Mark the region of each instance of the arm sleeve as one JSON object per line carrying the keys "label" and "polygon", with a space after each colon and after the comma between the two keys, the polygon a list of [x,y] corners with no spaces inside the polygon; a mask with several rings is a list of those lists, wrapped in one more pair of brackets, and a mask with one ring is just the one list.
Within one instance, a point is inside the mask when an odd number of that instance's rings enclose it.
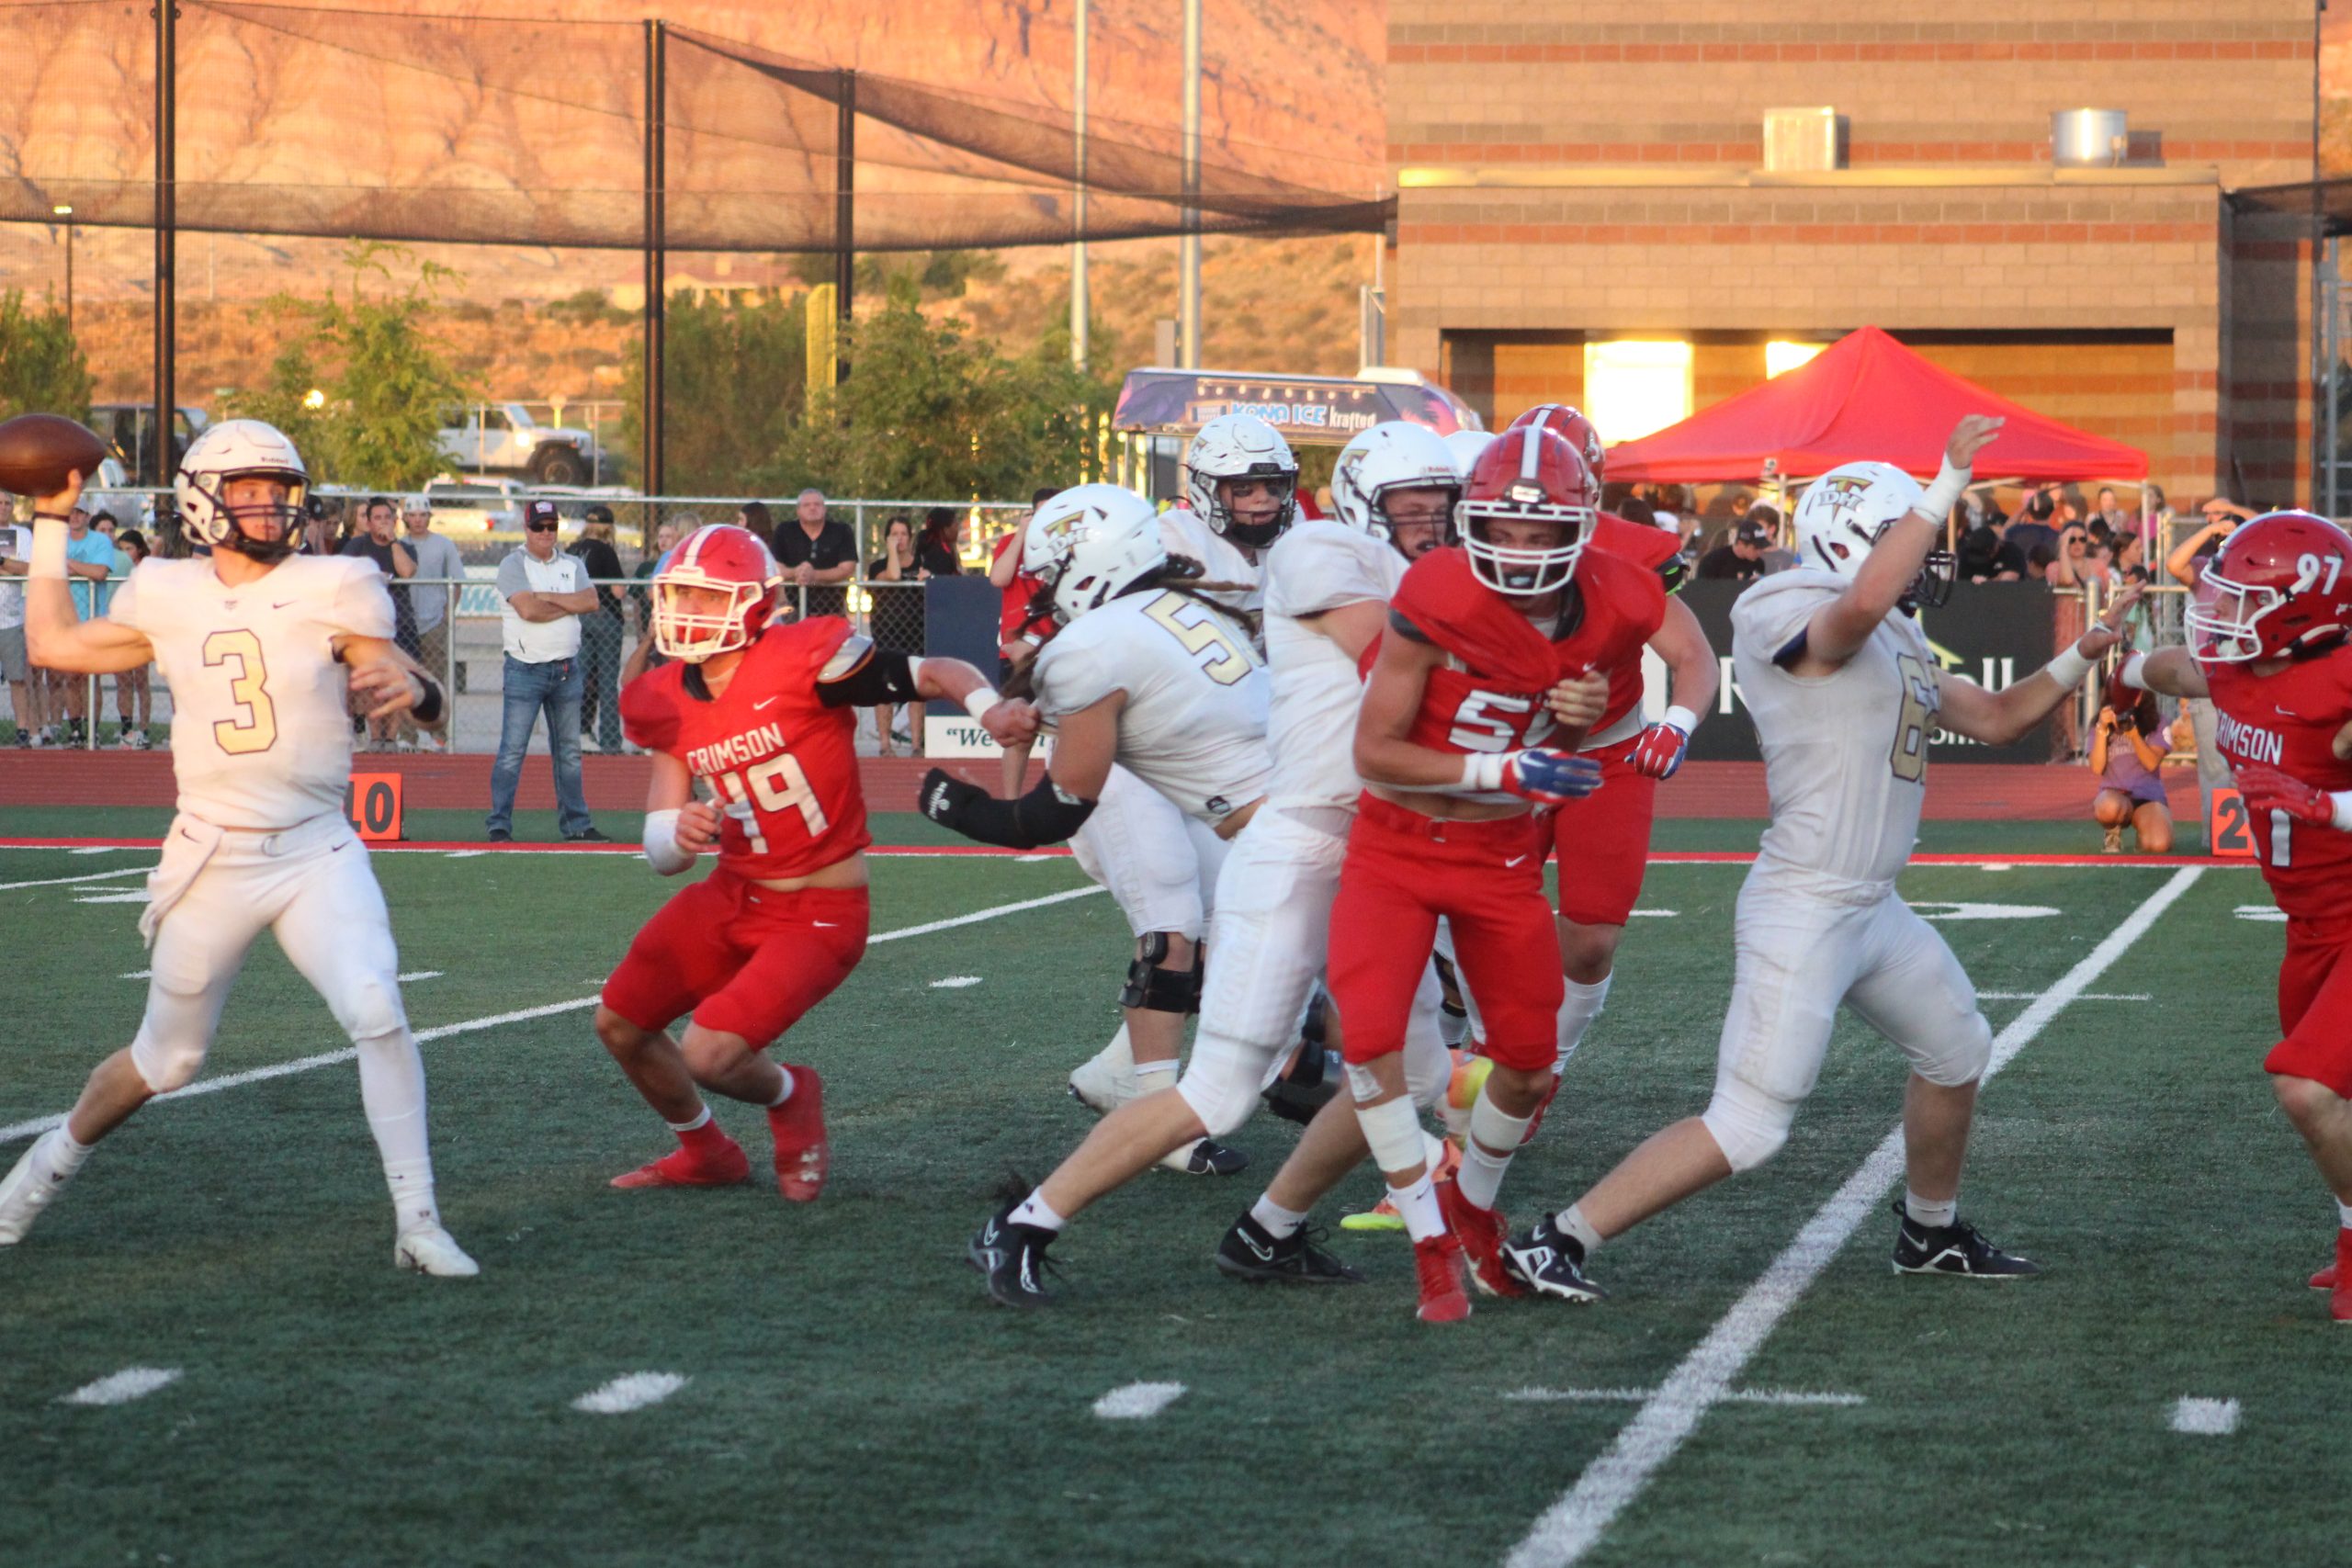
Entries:
{"label": "arm sleeve", "polygon": [[530,591],[529,579],[519,553],[511,553],[500,563],[496,581],[496,592],[502,600],[510,600],[518,594]]}
{"label": "arm sleeve", "polygon": [[360,560],[346,569],[331,604],[329,634],[390,639],[395,632],[394,608],[389,593],[372,561]]}
{"label": "arm sleeve", "polygon": [[846,637],[817,675],[817,694],[822,706],[869,706],[883,704],[917,703],[921,699],[910,657],[901,651],[879,649],[863,635]]}

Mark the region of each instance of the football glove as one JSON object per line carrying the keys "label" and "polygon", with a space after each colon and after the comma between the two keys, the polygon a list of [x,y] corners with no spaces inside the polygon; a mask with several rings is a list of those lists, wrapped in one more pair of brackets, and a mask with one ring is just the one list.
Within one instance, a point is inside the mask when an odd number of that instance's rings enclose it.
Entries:
{"label": "football glove", "polygon": [[2330,795],[2276,768],[2261,764],[2248,764],[2236,770],[2236,779],[2244,800],[2249,811],[2282,811],[2292,820],[2314,827],[2333,827],[2335,821],[2335,803]]}
{"label": "football glove", "polygon": [[1498,788],[1542,805],[1555,806],[1589,795],[1601,784],[1600,763],[1568,752],[1532,748],[1498,758],[1501,764]]}
{"label": "football glove", "polygon": [[1682,764],[1690,738],[1689,732],[1675,723],[1663,720],[1646,726],[1640,733],[1634,748],[1623,759],[1639,773],[1653,779],[1663,780],[1671,778]]}

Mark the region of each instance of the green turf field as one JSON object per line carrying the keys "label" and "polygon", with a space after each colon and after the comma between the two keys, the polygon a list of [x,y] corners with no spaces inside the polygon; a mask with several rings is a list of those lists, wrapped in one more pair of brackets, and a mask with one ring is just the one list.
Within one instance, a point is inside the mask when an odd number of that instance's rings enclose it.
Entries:
{"label": "green turf field", "polygon": [[[668,1145],[588,1032],[586,1008],[469,1030],[471,1020],[586,999],[667,886],[629,856],[379,855],[399,935],[426,1058],[446,1217],[485,1269],[477,1282],[420,1280],[391,1269],[390,1215],[347,1061],[152,1106],[106,1145],[22,1246],[0,1253],[0,1563],[1498,1562],[1688,1368],[1690,1356],[1894,1125],[1903,1071],[1894,1052],[1849,1022],[1782,1157],[1611,1246],[1593,1265],[1615,1299],[1594,1308],[1487,1302],[1458,1329],[1419,1325],[1402,1240],[1340,1236],[1370,1284],[1327,1292],[1252,1291],[1223,1280],[1207,1256],[1292,1141],[1289,1125],[1261,1116],[1237,1139],[1257,1163],[1225,1182],[1154,1173],[1072,1226],[1060,1309],[1020,1317],[987,1303],[960,1251],[1007,1167],[1041,1173],[1087,1126],[1060,1080],[1109,1033],[1125,929],[1100,895],[1006,909],[1087,886],[1069,861],[886,860],[874,872],[876,934],[983,913],[975,922],[884,942],[783,1050],[825,1073],[836,1153],[823,1200],[789,1208],[763,1183],[719,1192],[614,1192],[604,1182]],[[2211,869],[2040,1029],[1988,1089],[1963,1209],[2050,1274],[2007,1287],[1892,1276],[1884,1193],[1806,1291],[1766,1304],[1770,1333],[1607,1521],[1591,1563],[2324,1562],[2338,1557],[2329,1474],[2345,1338],[2302,1279],[2324,1258],[2335,1216],[2260,1077],[2281,927],[2237,914],[2268,902],[2252,871]],[[1704,1103],[1728,976],[1736,865],[1655,866],[1605,1015],[1504,1197],[1521,1214],[1565,1202],[1648,1131]],[[0,1161],[137,1025],[144,969],[128,876],[0,890],[11,1008],[0,1089]],[[2122,861],[2086,869],[1922,867],[1904,891],[1963,914],[1944,926],[2003,1031],[2178,874]],[[340,1048],[326,1011],[265,943],[232,1001],[208,1080]],[[0,850],[0,885],[96,876],[148,856]],[[686,1379],[671,1397],[624,1415],[576,1412],[580,1395],[640,1371]],[[176,1382],[127,1404],[76,1406],[60,1396],[131,1367],[178,1371]],[[1098,1418],[1095,1400],[1137,1382],[1186,1385],[1150,1419]],[[2239,1402],[2229,1435],[2173,1431],[2183,1396]],[[763,1164],[759,1112],[721,1105],[718,1114]],[[1367,1174],[1322,1219],[1375,1195]],[[0,832],[55,831],[10,811]]]}

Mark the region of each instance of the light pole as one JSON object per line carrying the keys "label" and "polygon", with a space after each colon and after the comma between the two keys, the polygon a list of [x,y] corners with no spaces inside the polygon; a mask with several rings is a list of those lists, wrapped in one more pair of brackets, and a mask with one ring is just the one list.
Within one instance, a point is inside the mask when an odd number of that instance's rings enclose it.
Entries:
{"label": "light pole", "polygon": [[66,220],[65,231],[64,300],[66,322],[70,335],[73,330],[74,302],[74,226],[72,220],[74,208],[67,204],[55,204],[52,209],[53,215]]}

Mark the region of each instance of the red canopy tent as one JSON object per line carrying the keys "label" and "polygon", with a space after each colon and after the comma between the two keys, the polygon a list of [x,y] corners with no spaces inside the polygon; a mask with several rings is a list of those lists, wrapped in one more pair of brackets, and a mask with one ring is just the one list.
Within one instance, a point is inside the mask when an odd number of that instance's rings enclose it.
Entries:
{"label": "red canopy tent", "polygon": [[2028,480],[2140,479],[2149,469],[2143,451],[2077,430],[2004,399],[1927,360],[1876,327],[1862,327],[1845,336],[1805,365],[1645,437],[1621,443],[1608,452],[1607,479],[1615,482],[1753,480],[1765,477],[1769,460],[1778,479],[1815,478],[1845,462],[1871,459],[1891,462],[1918,476],[1935,473],[1951,429],[1970,412],[2006,416],[2007,423],[1976,465],[1981,472]]}

